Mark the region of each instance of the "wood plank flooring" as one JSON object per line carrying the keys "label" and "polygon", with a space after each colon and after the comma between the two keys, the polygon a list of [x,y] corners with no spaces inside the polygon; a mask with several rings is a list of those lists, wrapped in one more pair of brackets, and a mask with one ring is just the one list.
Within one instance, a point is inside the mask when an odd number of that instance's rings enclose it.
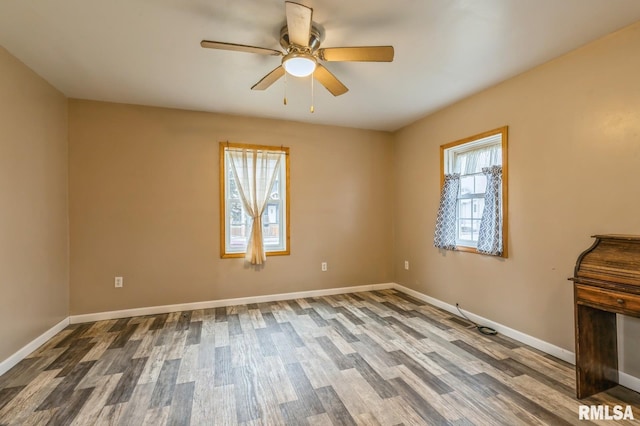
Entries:
{"label": "wood plank flooring", "polygon": [[0,425],[441,425],[544,425],[599,424],[578,419],[579,404],[633,405],[636,419],[640,419],[640,395],[620,386],[582,401],[576,400],[574,367],[505,337],[481,335],[459,318],[395,290],[389,290],[227,307],[70,325],[0,378]]}

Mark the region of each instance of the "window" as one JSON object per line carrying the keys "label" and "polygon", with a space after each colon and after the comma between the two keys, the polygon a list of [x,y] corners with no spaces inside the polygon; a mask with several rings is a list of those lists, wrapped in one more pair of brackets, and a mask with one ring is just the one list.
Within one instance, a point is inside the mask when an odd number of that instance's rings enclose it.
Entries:
{"label": "window", "polygon": [[496,255],[507,257],[506,235],[507,201],[507,126],[492,131],[441,146],[441,177],[442,197],[436,227],[436,247]]}
{"label": "window", "polygon": [[[254,236],[262,241],[259,250],[264,250],[264,255],[289,255],[289,149],[285,147],[276,147],[220,142],[221,224],[221,257],[245,257],[253,263],[260,264],[264,258],[262,251],[253,254],[252,250],[258,250],[251,240]],[[253,219],[251,212],[257,206],[256,214],[262,211],[257,221]],[[254,222],[259,230],[253,228]],[[253,260],[249,259],[250,254]]]}

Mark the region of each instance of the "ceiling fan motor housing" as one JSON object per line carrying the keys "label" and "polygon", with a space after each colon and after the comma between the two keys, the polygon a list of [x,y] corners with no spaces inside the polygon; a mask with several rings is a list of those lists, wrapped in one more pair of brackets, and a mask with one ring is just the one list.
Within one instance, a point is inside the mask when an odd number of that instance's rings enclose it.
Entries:
{"label": "ceiling fan motor housing", "polygon": [[[288,28],[286,25],[281,28],[280,33],[280,44],[287,52],[291,52],[294,49],[300,52],[306,52],[306,47],[302,46],[298,46],[291,44],[289,40],[289,35]],[[320,47],[321,39],[321,33],[316,27],[312,26],[310,30],[310,37],[308,47],[308,53],[312,54]]]}

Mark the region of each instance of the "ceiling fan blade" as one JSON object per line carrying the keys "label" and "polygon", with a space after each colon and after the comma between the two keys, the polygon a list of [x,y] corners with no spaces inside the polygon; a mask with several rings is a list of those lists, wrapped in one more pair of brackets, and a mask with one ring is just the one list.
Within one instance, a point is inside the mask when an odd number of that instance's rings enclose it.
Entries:
{"label": "ceiling fan blade", "polygon": [[327,90],[335,96],[339,96],[347,92],[349,89],[333,75],[330,71],[320,64],[318,63],[313,75],[315,79],[319,81]]}
{"label": "ceiling fan blade", "polygon": [[289,41],[290,43],[304,47],[309,47],[310,33],[311,29],[313,9],[297,3],[286,1],[286,17]]}
{"label": "ceiling fan blade", "polygon": [[383,62],[392,62],[394,57],[394,48],[391,46],[369,46],[367,47],[348,47],[322,48],[318,50],[318,54],[319,58],[325,61],[360,61]]}
{"label": "ceiling fan blade", "polygon": [[282,52],[277,50],[246,45],[213,41],[205,40],[201,40],[201,47],[214,49],[236,51],[251,53],[261,54],[266,55],[281,56]]}
{"label": "ceiling fan blade", "polygon": [[257,83],[251,87],[251,90],[264,90],[268,88],[280,78],[284,75],[285,71],[282,66],[279,66],[273,70],[265,76]]}

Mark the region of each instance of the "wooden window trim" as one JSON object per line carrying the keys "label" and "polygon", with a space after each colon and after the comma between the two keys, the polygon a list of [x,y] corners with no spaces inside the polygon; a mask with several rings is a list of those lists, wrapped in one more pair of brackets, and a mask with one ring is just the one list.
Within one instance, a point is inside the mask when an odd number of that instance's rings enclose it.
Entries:
{"label": "wooden window trim", "polygon": [[248,149],[253,149],[265,151],[280,152],[285,152],[285,186],[286,200],[285,207],[286,229],[286,250],[266,252],[266,256],[283,256],[290,255],[290,172],[289,147],[284,147],[226,142],[219,142],[220,195],[220,248],[221,258],[243,258],[246,252],[236,253],[226,253],[226,187],[225,148]]}
{"label": "wooden window trim", "polygon": [[[501,134],[502,154],[502,203],[503,209],[502,213],[503,225],[502,233],[503,239],[503,252],[501,256],[491,256],[493,257],[508,258],[508,163],[508,126],[504,126],[466,138],[445,144],[440,146],[440,189],[444,186],[445,166],[445,150],[494,135]],[[475,247],[465,246],[456,246],[457,251],[480,254]]]}

